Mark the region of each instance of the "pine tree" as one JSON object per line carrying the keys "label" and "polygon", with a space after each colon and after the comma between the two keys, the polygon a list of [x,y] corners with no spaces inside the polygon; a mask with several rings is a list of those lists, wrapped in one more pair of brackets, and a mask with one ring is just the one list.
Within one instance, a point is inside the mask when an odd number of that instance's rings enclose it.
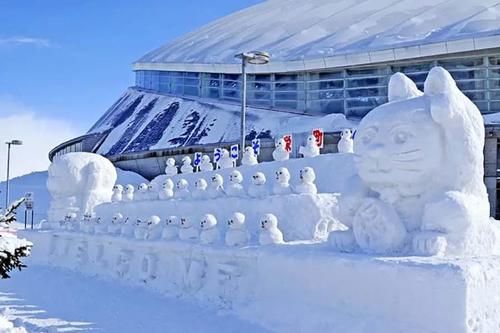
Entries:
{"label": "pine tree", "polygon": [[23,198],[16,201],[10,205],[4,215],[0,214],[0,228],[7,231],[0,231],[0,278],[5,279],[11,277],[8,273],[15,269],[21,269],[27,267],[22,263],[21,258],[29,256],[31,251],[32,243],[24,239],[20,239],[14,234],[7,229],[9,225],[17,220],[16,211],[25,199]]}

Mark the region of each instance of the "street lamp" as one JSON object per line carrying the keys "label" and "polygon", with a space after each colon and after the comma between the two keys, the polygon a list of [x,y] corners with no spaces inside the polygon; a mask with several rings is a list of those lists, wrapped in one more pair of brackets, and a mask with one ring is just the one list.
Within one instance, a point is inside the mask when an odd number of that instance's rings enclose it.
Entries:
{"label": "street lamp", "polygon": [[8,145],[7,160],[7,171],[6,186],[5,203],[5,207],[6,211],[8,209],[9,199],[9,181],[10,173],[9,175],[10,169],[10,153],[11,145],[21,145],[24,143],[20,140],[11,140],[10,142],[6,142],[4,143]]}
{"label": "street lamp", "polygon": [[245,146],[246,107],[247,101],[247,86],[246,67],[247,63],[255,65],[263,65],[269,63],[271,57],[269,53],[262,51],[249,51],[251,52],[246,52],[235,55],[236,58],[241,59],[242,63],[242,79],[241,102],[241,124],[240,122],[241,130],[241,144],[240,148],[243,153]]}

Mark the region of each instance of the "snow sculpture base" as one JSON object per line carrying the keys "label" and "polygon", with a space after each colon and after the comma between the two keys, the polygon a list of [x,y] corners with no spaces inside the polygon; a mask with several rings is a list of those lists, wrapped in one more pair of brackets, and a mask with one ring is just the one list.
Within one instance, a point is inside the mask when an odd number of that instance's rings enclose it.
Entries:
{"label": "snow sculpture base", "polygon": [[478,258],[429,258],[415,257],[395,258],[358,255],[333,254],[321,244],[290,244],[279,246],[232,249],[224,247],[208,247],[181,242],[148,242],[109,236],[45,231],[47,232],[23,232],[21,236],[31,239],[35,244],[30,264],[42,264],[66,268],[94,276],[116,280],[132,285],[142,286],[172,296],[179,296],[231,311],[244,318],[280,332],[363,332],[448,333],[497,332],[500,328],[500,266],[498,257]]}

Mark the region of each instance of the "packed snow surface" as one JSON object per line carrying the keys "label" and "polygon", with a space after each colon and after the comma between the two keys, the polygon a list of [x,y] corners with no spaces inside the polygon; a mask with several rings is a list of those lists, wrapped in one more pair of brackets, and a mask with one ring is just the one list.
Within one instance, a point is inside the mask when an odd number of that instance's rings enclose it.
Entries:
{"label": "packed snow surface", "polygon": [[321,0],[298,1],[294,0],[273,0],[267,1],[218,20],[192,33],[188,34],[149,53],[137,61],[141,63],[236,63],[235,54],[252,50],[265,50],[271,53],[273,61],[284,61],[319,58],[343,54],[371,51],[445,41],[500,34],[500,5],[498,1],[488,0],[461,1],[457,0],[425,0],[419,1],[379,0],[375,1],[359,0],[345,0],[341,1]]}

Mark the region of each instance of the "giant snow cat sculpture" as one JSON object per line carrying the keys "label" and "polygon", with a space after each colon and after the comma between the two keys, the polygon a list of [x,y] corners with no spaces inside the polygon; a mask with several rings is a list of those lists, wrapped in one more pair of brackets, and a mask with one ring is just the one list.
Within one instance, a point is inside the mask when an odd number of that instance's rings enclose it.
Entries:
{"label": "giant snow cat sculpture", "polygon": [[423,94],[410,79],[400,73],[393,75],[389,84],[389,103],[375,108],[361,121],[354,141],[355,163],[361,182],[353,180],[353,184],[360,183],[365,187],[344,195],[340,202],[342,222],[349,229],[330,233],[330,241],[337,250],[349,252],[361,251],[371,253],[433,255],[446,254],[455,255],[491,253],[496,244],[496,226],[494,221],[489,219],[489,203],[483,179],[483,161],[484,129],[482,116],[476,106],[459,90],[450,74],[441,67],[434,67],[426,78]]}
{"label": "giant snow cat sculpture", "polygon": [[116,169],[110,161],[100,155],[88,153],[81,152],[77,153],[70,153],[55,158],[48,170],[49,176],[47,182],[47,186],[52,198],[48,214],[49,221],[61,221],[69,211],[76,213],[79,217],[85,214],[92,214],[95,206],[111,200],[113,185],[115,184],[117,177]]}

